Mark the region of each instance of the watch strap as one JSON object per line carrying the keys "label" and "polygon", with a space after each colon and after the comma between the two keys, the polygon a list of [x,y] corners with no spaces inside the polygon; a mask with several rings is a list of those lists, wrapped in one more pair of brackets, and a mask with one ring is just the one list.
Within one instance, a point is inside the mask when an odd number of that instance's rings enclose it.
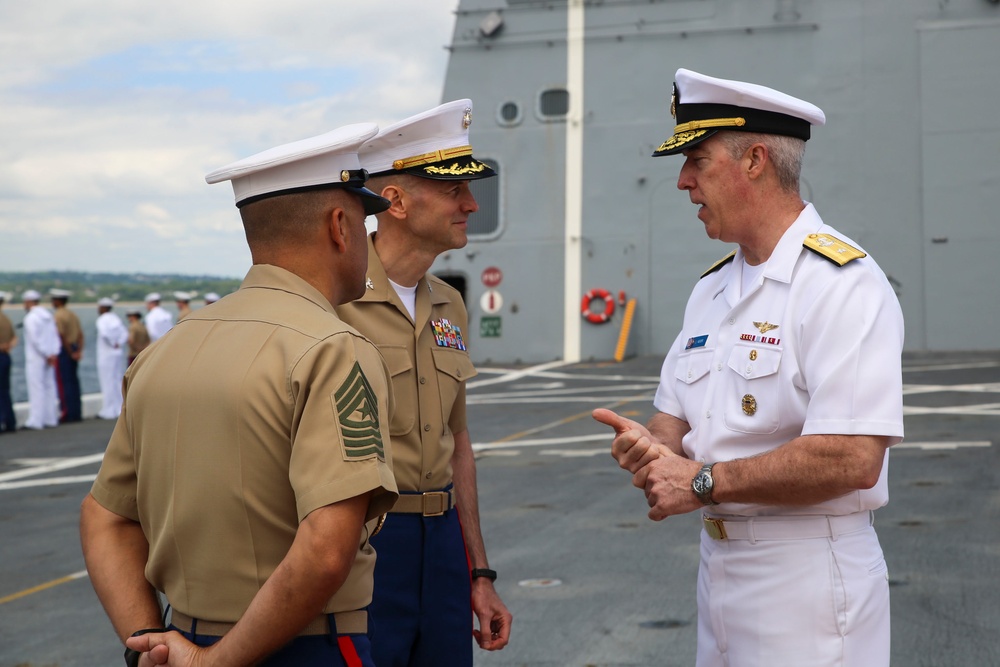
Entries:
{"label": "watch strap", "polygon": [[497,578],[497,572],[491,569],[485,568],[473,568],[470,573],[472,579],[481,578],[486,578],[494,582]]}
{"label": "watch strap", "polygon": [[[712,472],[715,463],[704,463],[698,472],[692,482],[692,489],[697,497],[704,505],[709,506],[718,504],[712,498],[712,493],[714,490],[714,479]],[[699,488],[698,479],[707,477],[709,482],[707,489]]]}

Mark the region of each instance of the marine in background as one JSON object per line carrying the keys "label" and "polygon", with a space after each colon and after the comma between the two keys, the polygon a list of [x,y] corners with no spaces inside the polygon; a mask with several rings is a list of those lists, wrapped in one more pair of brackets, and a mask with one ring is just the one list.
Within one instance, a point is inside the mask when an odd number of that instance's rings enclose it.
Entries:
{"label": "marine in background", "polygon": [[73,292],[53,287],[49,292],[54,311],[54,316],[61,342],[56,371],[57,387],[60,403],[60,415],[59,419],[61,423],[76,422],[82,420],[82,399],[79,379],[78,366],[84,351],[85,336],[79,317],[66,305]]}
{"label": "marine in background", "polygon": [[127,310],[126,314],[128,321],[128,340],[127,338],[128,350],[127,365],[131,365],[140,352],[150,345],[150,337],[142,319],[142,313],[140,309],[132,307]]}
{"label": "marine in background", "polygon": [[190,293],[182,291],[174,291],[173,294],[178,313],[176,321],[179,322],[189,315],[193,312],[190,303],[192,297]]}

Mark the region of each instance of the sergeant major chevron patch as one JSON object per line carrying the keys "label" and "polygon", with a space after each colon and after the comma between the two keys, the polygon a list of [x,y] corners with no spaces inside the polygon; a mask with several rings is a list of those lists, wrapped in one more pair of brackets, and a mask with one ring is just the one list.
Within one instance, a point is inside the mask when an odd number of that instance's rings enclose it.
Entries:
{"label": "sergeant major chevron patch", "polygon": [[384,446],[379,426],[378,401],[359,364],[355,362],[348,376],[334,395],[343,443],[345,459],[364,459],[376,456],[381,460],[385,459]]}

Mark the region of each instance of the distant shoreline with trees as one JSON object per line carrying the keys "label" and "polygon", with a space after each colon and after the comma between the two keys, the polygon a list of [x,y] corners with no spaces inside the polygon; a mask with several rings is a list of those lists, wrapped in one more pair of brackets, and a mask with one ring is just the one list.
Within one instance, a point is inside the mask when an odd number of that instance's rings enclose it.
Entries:
{"label": "distant shoreline with trees", "polygon": [[31,289],[38,290],[47,301],[49,288],[57,288],[72,291],[70,303],[92,303],[103,297],[109,297],[119,302],[143,302],[145,295],[151,292],[160,292],[164,301],[173,301],[173,291],[183,291],[193,294],[193,300],[199,300],[206,292],[214,292],[223,295],[236,291],[243,279],[204,275],[125,273],[105,273],[51,270],[27,272],[0,272],[0,290],[11,293],[10,302],[20,302],[22,292]]}

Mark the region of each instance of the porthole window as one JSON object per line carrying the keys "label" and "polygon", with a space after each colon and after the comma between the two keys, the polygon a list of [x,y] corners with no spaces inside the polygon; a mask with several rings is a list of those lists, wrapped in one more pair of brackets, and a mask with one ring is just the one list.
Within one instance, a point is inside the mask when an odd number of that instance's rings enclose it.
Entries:
{"label": "porthole window", "polygon": [[512,127],[520,124],[522,119],[522,114],[520,105],[513,101],[508,101],[503,103],[498,107],[497,114],[497,121],[501,126]]}
{"label": "porthole window", "polygon": [[564,120],[568,114],[569,110],[569,91],[563,88],[551,88],[541,92],[538,99],[538,112],[540,117],[544,120]]}

